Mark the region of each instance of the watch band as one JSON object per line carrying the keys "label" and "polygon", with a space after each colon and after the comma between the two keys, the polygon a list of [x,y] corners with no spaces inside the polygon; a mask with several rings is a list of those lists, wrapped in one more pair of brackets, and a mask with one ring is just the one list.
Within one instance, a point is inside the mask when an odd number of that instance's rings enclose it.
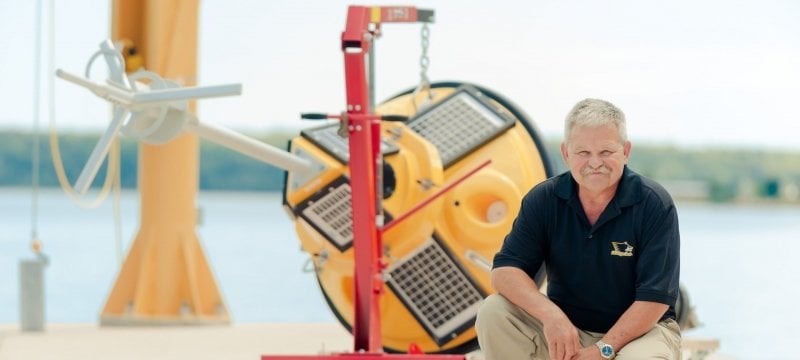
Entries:
{"label": "watch band", "polygon": [[600,351],[601,356],[605,359],[610,359],[608,360],[614,359],[616,355],[616,351],[614,349],[611,345],[606,343],[601,340],[598,340],[595,344],[598,348]]}

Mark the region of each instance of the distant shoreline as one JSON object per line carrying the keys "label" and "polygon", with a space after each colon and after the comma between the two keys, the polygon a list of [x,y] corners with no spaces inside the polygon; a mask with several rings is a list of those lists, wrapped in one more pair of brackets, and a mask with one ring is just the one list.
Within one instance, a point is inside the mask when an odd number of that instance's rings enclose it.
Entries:
{"label": "distant shoreline", "polygon": [[[679,147],[671,145],[651,145],[636,142],[628,164],[632,169],[663,184],[675,198],[690,200],[696,199],[714,202],[733,202],[800,203],[800,151],[786,151],[723,147]],[[211,143],[201,140],[199,148],[200,165],[199,186],[201,190],[281,192],[286,172]],[[33,137],[30,133],[0,130],[0,187],[16,186],[22,187],[31,185]],[[76,133],[62,133],[59,137],[59,150],[68,179],[75,180],[98,138],[98,134]],[[138,178],[137,167],[138,144],[132,139],[122,138],[120,155],[122,188],[135,189]],[[41,135],[39,142],[41,156],[40,181],[41,187],[59,187],[51,157],[49,136]],[[554,175],[565,171],[559,148],[561,142],[552,139],[544,142],[547,160],[552,166]],[[253,136],[258,140],[280,148],[285,148],[288,141],[298,134],[282,131]],[[99,186],[106,174],[102,167],[94,185]]]}

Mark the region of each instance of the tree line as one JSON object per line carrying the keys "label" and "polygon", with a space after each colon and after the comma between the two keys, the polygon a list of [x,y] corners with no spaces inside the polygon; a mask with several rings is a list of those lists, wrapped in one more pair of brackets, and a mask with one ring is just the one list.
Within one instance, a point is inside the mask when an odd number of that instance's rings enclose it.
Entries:
{"label": "tree line", "polygon": [[[744,188],[751,187],[750,192],[758,196],[769,197],[777,194],[783,185],[800,185],[800,152],[738,148],[683,148],[675,146],[636,143],[630,161],[630,166],[638,172],[661,182],[694,182],[707,185],[710,200],[729,200],[737,197]],[[201,161],[199,179],[201,189],[214,190],[281,191],[286,172],[201,139],[200,146]],[[32,179],[32,163],[33,135],[25,132],[0,131],[0,186],[30,186]],[[59,149],[67,176],[71,181],[75,180],[100,136],[96,134],[62,134],[58,136]],[[136,140],[121,138],[121,185],[125,188],[135,188],[137,179],[137,146]],[[58,181],[54,170],[50,148],[49,136],[41,135],[39,139],[40,147],[40,185],[46,187],[58,186]],[[286,148],[289,140],[298,134],[284,131],[252,136],[259,140],[280,148]],[[561,159],[558,141],[545,141],[548,158],[557,174],[566,170]],[[100,186],[105,169],[104,164],[94,185]]]}
{"label": "tree line", "polygon": [[[219,190],[278,191],[282,189],[285,172],[279,169],[250,158],[218,145],[200,140],[200,163],[199,184],[201,189]],[[34,138],[31,133],[0,131],[0,186],[30,186],[32,182],[32,154]],[[67,178],[73,183],[77,178],[99,138],[99,134],[60,134],[58,138],[58,147]],[[120,143],[120,179],[122,188],[135,188],[137,183],[138,157],[138,145],[135,140],[123,137]],[[40,149],[40,174],[39,185],[45,187],[55,187],[59,185],[53,162],[49,135],[41,135],[39,139]],[[291,136],[288,134],[274,133],[255,137],[260,141],[282,148],[286,147]],[[106,165],[104,162],[92,186],[101,186],[105,177]]]}

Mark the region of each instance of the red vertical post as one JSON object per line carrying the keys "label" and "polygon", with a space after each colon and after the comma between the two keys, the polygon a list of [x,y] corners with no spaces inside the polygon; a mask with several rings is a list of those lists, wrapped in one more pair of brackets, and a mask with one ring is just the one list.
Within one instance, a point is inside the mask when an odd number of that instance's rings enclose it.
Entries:
{"label": "red vertical post", "polygon": [[353,332],[355,352],[363,351],[377,353],[382,351],[378,298],[378,291],[381,285],[376,283],[380,276],[379,257],[381,241],[376,224],[376,203],[375,170],[377,149],[373,149],[374,138],[379,136],[379,132],[373,132],[372,121],[364,115],[370,114],[365,57],[369,50],[369,43],[367,39],[370,16],[370,9],[365,7],[351,6],[348,10],[347,26],[342,35],[342,47],[344,54],[345,65],[348,137],[349,141],[351,198],[354,241],[353,245],[355,265],[354,273],[355,281],[355,302]]}
{"label": "red vertical post", "polygon": [[[386,7],[372,8],[352,5],[348,10],[347,24],[342,36],[342,49],[344,53],[347,109],[347,116],[341,118],[348,128],[350,181],[353,228],[354,274],[355,281],[353,334],[354,338],[354,353],[327,355],[312,355],[262,356],[262,360],[350,360],[373,359],[419,360],[434,358],[450,360],[465,360],[464,355],[383,354],[379,306],[379,297],[383,290],[382,238],[376,220],[379,201],[377,194],[377,173],[381,158],[380,143],[380,119],[370,113],[366,57],[370,50],[370,33],[369,24],[374,21],[393,22],[418,22],[418,9],[411,7]],[[432,21],[432,12],[428,11],[424,21]]]}

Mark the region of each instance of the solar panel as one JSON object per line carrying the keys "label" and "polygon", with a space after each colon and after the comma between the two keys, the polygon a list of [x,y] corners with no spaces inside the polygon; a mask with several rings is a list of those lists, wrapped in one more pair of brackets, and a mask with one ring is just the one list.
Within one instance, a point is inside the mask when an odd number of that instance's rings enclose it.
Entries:
{"label": "solar panel", "polygon": [[346,178],[340,177],[297,206],[296,212],[342,252],[351,246],[353,241],[351,199],[351,188]]}
{"label": "solar panel", "polygon": [[463,269],[459,267],[449,254],[433,236],[423,245],[407,256],[392,264],[388,269],[389,278],[387,284],[419,322],[435,342],[440,346],[454,338],[472,326],[484,296]]}
{"label": "solar panel", "polygon": [[[342,176],[323,187],[317,192],[301,203],[293,210],[295,214],[301,217],[342,252],[351,247],[354,239],[353,230],[351,196],[351,189],[348,178]],[[384,208],[383,213],[386,222],[390,221],[394,218]]]}
{"label": "solar panel", "polygon": [[[347,138],[343,138],[338,134],[339,124],[335,123],[331,125],[327,125],[315,128],[307,129],[301,131],[301,135],[332,156],[345,165],[349,162],[349,150]],[[385,141],[381,141],[381,150],[384,155],[389,155],[398,152],[399,148],[395,145]]]}
{"label": "solar panel", "polygon": [[443,165],[447,167],[502,133],[515,124],[515,119],[499,111],[474,88],[465,86],[449,96],[408,121],[408,127],[420,135],[435,146],[439,152]]}

